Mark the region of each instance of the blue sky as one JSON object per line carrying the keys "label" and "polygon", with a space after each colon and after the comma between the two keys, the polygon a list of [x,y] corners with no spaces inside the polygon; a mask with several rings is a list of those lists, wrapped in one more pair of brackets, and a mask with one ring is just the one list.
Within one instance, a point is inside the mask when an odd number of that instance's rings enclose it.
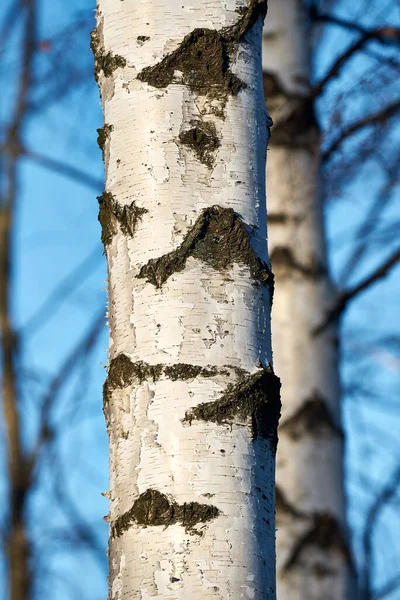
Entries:
{"label": "blue sky", "polygon": [[[41,401],[52,380],[105,305],[106,268],[101,246],[96,197],[102,190],[80,184],[25,158],[20,165],[20,189],[15,218],[14,241],[13,310],[15,327],[22,335],[20,377],[26,447],[32,445],[38,426]],[[79,358],[67,372],[68,377],[57,398],[52,414],[52,422],[57,432],[56,440],[41,463],[40,476],[29,506],[30,524],[42,587],[35,592],[39,598],[96,600],[106,596],[106,561],[107,525],[101,520],[109,508],[101,493],[107,489],[108,473],[105,425],[102,413],[102,385],[105,375],[107,332],[105,325],[89,356]],[[400,357],[398,340],[399,304],[393,300],[399,285],[399,267],[384,280],[351,304],[342,323],[342,371],[344,394],[343,410],[348,439],[347,445],[348,487],[351,522],[358,532],[374,492],[400,460],[400,443],[395,439],[400,417],[398,408]],[[50,43],[40,56],[36,67],[43,80],[32,98],[39,103],[28,120],[24,131],[26,145],[40,154],[73,166],[101,182],[103,175],[101,155],[96,143],[96,129],[103,124],[96,84],[91,76],[92,59],[89,47],[89,33],[94,25],[94,3],[87,0],[40,0],[40,40]],[[337,277],[354,241],[352,237],[374,199],[383,177],[381,168],[376,163],[367,165],[341,189],[340,195],[326,200],[326,218],[330,260],[333,275]],[[389,511],[378,528],[377,579],[382,580],[396,569],[400,551],[393,539],[388,558],[384,540],[399,531],[400,524]],[[7,86],[0,103],[0,119],[3,124],[12,102],[17,60],[17,28],[0,66],[0,76]],[[350,35],[335,29],[322,38],[316,62],[316,73],[321,74]],[[52,310],[46,306],[45,317],[32,328],[32,318],[70,273],[82,264],[79,282],[70,292],[65,285]],[[376,245],[349,283],[355,283],[392,250],[392,241]],[[348,86],[357,71],[369,67],[365,57],[353,64],[347,76],[334,83],[323,98],[321,119],[335,97],[335,88]],[[71,521],[94,532],[93,544],[83,545],[76,540],[70,526]],[[348,18],[364,19],[355,2],[350,12],[348,0],[342,0],[340,12]],[[399,217],[398,195],[385,212],[384,219],[389,224]],[[66,25],[74,22],[82,23],[65,36]],[[7,12],[9,0],[0,7],[0,20]],[[388,8],[382,18],[398,19]],[[0,482],[2,494],[7,491],[4,477]],[[62,88],[63,96],[55,101],[54,94]],[[362,108],[364,100],[359,98],[353,106]],[[390,336],[396,339],[391,345],[382,341]],[[60,501],[60,491],[65,492],[68,502]],[[1,466],[4,474],[4,448],[2,444]],[[400,598],[396,591],[389,600]],[[2,501],[2,519],[6,503]]]}

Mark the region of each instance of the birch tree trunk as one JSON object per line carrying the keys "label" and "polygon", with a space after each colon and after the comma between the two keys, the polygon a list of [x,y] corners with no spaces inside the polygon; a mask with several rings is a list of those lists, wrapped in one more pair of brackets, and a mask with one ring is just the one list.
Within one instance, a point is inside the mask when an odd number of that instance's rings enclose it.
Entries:
{"label": "birch tree trunk", "polygon": [[339,391],[337,365],[336,332],[332,328],[316,336],[313,330],[320,325],[332,303],[334,291],[327,275],[322,214],[318,193],[318,130],[309,91],[309,33],[302,3],[297,0],[275,0],[271,4],[263,35],[263,76],[266,99],[274,124],[268,158],[268,196],[269,204],[268,227],[270,255],[276,283],[272,319],[274,363],[282,379],[282,417],[279,432],[279,451],[277,457],[276,513],[277,517],[277,590],[279,600],[337,600],[356,597],[349,592],[351,562],[345,532],[345,512],[343,486],[343,438],[340,423]]}
{"label": "birch tree trunk", "polygon": [[274,463],[280,407],[279,381],[272,371],[270,339],[270,300],[273,286],[266,249],[265,153],[270,121],[264,106],[261,71],[261,41],[266,2],[235,0],[204,0],[182,4],[173,0],[99,1],[92,45],[106,123],[98,134],[106,165],[106,190],[99,199],[102,233],[108,264],[110,341],[108,374],[104,388],[104,405],[110,448],[110,480],[109,599],[275,599]]}

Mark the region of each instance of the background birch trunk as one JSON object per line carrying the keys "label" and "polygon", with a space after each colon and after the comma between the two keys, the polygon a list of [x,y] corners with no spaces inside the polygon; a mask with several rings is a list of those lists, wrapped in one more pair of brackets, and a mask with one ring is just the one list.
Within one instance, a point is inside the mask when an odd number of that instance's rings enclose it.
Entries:
{"label": "background birch trunk", "polygon": [[280,409],[278,380],[271,369],[270,306],[272,283],[266,247],[265,156],[269,119],[264,107],[261,71],[261,34],[266,2],[232,0],[194,2],[184,6],[172,0],[123,2],[100,0],[92,42],[106,125],[98,132],[106,167],[106,190],[99,199],[103,239],[108,263],[110,340],[108,375],[103,392],[110,451],[110,504],[109,576],[110,598],[233,599],[244,598],[275,599],[275,567],[274,470],[277,423]]}
{"label": "background birch trunk", "polygon": [[268,226],[269,250],[276,284],[272,316],[274,363],[282,378],[282,417],[279,432],[280,441],[277,462],[276,510],[277,518],[277,592],[280,600],[349,599],[350,556],[345,534],[345,514],[343,484],[343,438],[340,423],[339,390],[337,366],[336,331],[334,326],[315,336],[315,329],[323,320],[333,302],[335,293],[328,277],[325,252],[323,219],[318,189],[318,131],[310,89],[309,45],[310,37],[305,11],[298,0],[276,0],[270,3],[269,13],[263,34],[263,76],[267,107],[274,121],[268,159]]}

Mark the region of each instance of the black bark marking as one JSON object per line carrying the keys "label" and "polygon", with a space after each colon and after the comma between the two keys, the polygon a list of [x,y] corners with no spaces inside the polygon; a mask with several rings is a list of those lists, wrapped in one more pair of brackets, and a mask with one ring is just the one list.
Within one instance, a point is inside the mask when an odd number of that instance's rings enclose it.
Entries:
{"label": "black bark marking", "polygon": [[[270,146],[304,147],[306,148],[315,147],[319,141],[319,128],[315,112],[315,107],[313,98],[309,95],[304,95],[297,93],[291,93],[285,90],[277,75],[275,73],[264,71],[263,76],[264,95],[266,102],[271,101],[270,107],[274,121],[273,135],[270,140]],[[274,99],[284,97],[286,101],[286,107],[285,116],[278,119],[274,119]]]}
{"label": "black bark marking", "polygon": [[[165,366],[163,370],[165,376],[169,378],[173,381],[190,379],[198,377],[198,376],[207,378],[212,377],[216,375],[222,371],[214,367],[203,367],[196,365],[181,363],[177,364]],[[222,370],[224,374],[229,375],[229,371],[225,370]]]}
{"label": "black bark marking", "polygon": [[281,404],[280,399],[280,380],[270,369],[263,369],[254,374],[247,376],[245,380],[229,387],[227,392],[216,401],[200,404],[186,412],[183,422],[191,423],[195,420],[210,421],[221,425],[226,424],[239,424],[250,425],[253,438],[261,437],[265,439],[272,438],[276,447],[277,439],[277,428],[280,415]]}
{"label": "black bark marking", "polygon": [[253,278],[263,284],[272,284],[272,275],[269,267],[256,256],[250,242],[250,237],[245,224],[233,210],[215,206],[211,206],[203,211],[179,247],[175,250],[156,259],[152,259],[141,268],[138,277],[146,279],[155,286],[160,288],[174,272],[182,271],[185,267],[187,260],[190,256],[202,260],[218,271],[224,271],[235,263],[247,265]]}
{"label": "black bark marking", "polygon": [[303,265],[297,261],[291,249],[285,246],[276,246],[270,255],[271,263],[276,271],[292,270],[299,272],[304,276],[311,279],[316,279],[327,275],[327,269],[317,258],[313,257],[308,265]]}
{"label": "black bark marking", "polygon": [[313,516],[313,522],[309,529],[299,538],[283,568],[289,570],[295,567],[301,559],[301,557],[308,547],[313,546],[325,551],[331,549],[339,551],[345,557],[346,561],[349,565],[353,564],[351,554],[346,540],[341,527],[336,518],[328,513],[319,513]]}
{"label": "black bark marking", "polygon": [[150,40],[150,37],[145,35],[141,35],[137,37],[137,42],[141,47],[146,41]]}
{"label": "black bark marking", "polygon": [[286,514],[291,516],[297,519],[307,519],[310,517],[303,512],[297,509],[294,505],[290,503],[283,491],[278,485],[276,485],[275,492],[275,501],[277,518],[279,514]]}
{"label": "black bark marking", "polygon": [[297,440],[307,433],[317,435],[322,435],[327,431],[334,434],[340,438],[344,437],[342,429],[334,421],[330,412],[327,407],[326,401],[316,392],[313,397],[306,400],[294,414],[280,425],[280,430],[287,432],[292,439]]}
{"label": "black bark marking", "polygon": [[223,37],[218,31],[206,29],[195,29],[184,38],[178,49],[168,55],[159,63],[154,66],[143,69],[137,76],[139,80],[146,82],[153,87],[160,88],[165,88],[174,82],[174,74],[176,70],[182,73],[182,82],[199,95],[205,95],[217,98],[225,101],[229,95],[235,96],[246,85],[229,70],[229,57],[227,47]]}
{"label": "black bark marking", "polygon": [[141,494],[134,503],[131,509],[116,519],[111,528],[111,535],[119,537],[135,523],[140,526],[162,526],[167,527],[174,524],[179,524],[183,526],[188,533],[201,533],[195,530],[196,525],[209,521],[217,517],[220,513],[218,508],[209,504],[202,504],[195,502],[185,503],[181,505],[171,499],[166,495],[154,489],[148,489],[145,493]]}
{"label": "black bark marking", "polygon": [[109,137],[111,132],[113,129],[113,125],[108,124],[104,124],[102,128],[97,129],[98,135],[97,139],[97,143],[100,149],[101,149],[103,161],[104,161],[105,155],[105,145],[106,141]]}
{"label": "black bark marking", "polygon": [[118,204],[114,196],[109,192],[105,191],[101,196],[97,197],[100,207],[98,219],[102,227],[102,234],[101,238],[104,246],[110,245],[113,236],[118,232],[118,225],[123,233],[128,236],[133,236],[135,231],[136,225],[138,221],[148,210],[144,208],[137,207],[133,201],[130,205],[122,206]]}
{"label": "black bark marking", "polygon": [[182,144],[189,146],[193,151],[200,162],[211,168],[214,162],[214,158],[213,153],[217,150],[220,145],[215,125],[211,122],[197,121],[192,121],[193,128],[180,133],[179,138]]}
{"label": "black bark marking", "polygon": [[112,392],[116,389],[122,389],[130,385],[136,380],[140,383],[148,379],[152,379],[156,382],[162,375],[163,366],[159,364],[151,365],[142,361],[132,362],[129,357],[124,354],[119,354],[116,358],[112,359],[110,363],[107,377],[103,387],[104,407],[110,401]]}
{"label": "black bark marking", "polygon": [[251,0],[248,6],[238,11],[241,16],[235,25],[218,30],[214,30],[201,28],[195,29],[185,37],[177,49],[168,55],[156,65],[143,69],[138,75],[138,79],[156,88],[165,88],[174,82],[174,74],[177,70],[182,73],[182,81],[195,93],[222,100],[224,105],[229,95],[234,96],[247,85],[231,72],[230,68],[240,42],[260,17],[264,18],[267,10],[267,1]]}
{"label": "black bark marking", "polygon": [[202,377],[206,378],[213,377],[219,374],[230,377],[230,369],[236,374],[239,379],[243,379],[246,372],[236,367],[228,367],[219,368],[211,366],[205,367],[183,363],[179,363],[170,365],[156,364],[152,365],[141,361],[133,362],[126,354],[120,354],[111,360],[110,363],[107,377],[103,387],[104,408],[111,399],[112,392],[116,389],[122,389],[132,384],[135,380],[140,384],[144,381],[149,380],[158,381],[163,375],[173,381],[193,379],[197,377]]}
{"label": "black bark marking", "polygon": [[122,68],[126,66],[126,59],[119,55],[115,55],[110,52],[106,53],[102,45],[96,29],[91,32],[91,37],[90,46],[93,53],[95,65],[95,78],[98,84],[101,71],[107,77],[111,76],[114,71],[118,68]]}

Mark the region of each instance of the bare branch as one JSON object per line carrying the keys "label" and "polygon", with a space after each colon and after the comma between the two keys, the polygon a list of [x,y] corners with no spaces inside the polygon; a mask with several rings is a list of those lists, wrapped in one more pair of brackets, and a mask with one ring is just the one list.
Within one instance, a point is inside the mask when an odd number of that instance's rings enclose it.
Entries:
{"label": "bare branch", "polygon": [[25,504],[30,485],[28,469],[22,443],[20,417],[18,410],[18,394],[16,364],[18,350],[16,337],[12,326],[10,301],[11,291],[11,235],[15,204],[18,191],[18,171],[17,167],[22,129],[27,114],[37,33],[36,8],[36,0],[24,0],[19,10],[23,24],[21,65],[16,96],[15,109],[6,132],[6,151],[4,155],[5,176],[7,187],[4,196],[1,200],[0,225],[0,313],[2,357],[2,384],[4,417],[7,431],[7,449],[9,488],[9,495],[8,499],[10,516],[6,540],[6,548],[8,560],[8,575],[11,600],[25,600],[29,597],[31,588],[31,575],[29,563],[30,555],[30,547],[26,531],[25,514]]}
{"label": "bare branch", "polygon": [[370,39],[377,39],[385,43],[395,40],[400,38],[400,29],[389,26],[385,26],[378,28],[372,30],[361,26],[353,21],[349,20],[329,14],[324,13],[320,13],[313,7],[310,11],[311,19],[315,22],[335,25],[348,30],[360,33],[364,36],[368,35]]}
{"label": "bare branch", "polygon": [[98,179],[76,167],[73,166],[49,157],[44,156],[32,150],[24,149],[21,150],[22,155],[32,160],[41,166],[63,176],[71,179],[76,182],[88,187],[93,190],[98,191],[102,189],[104,185],[103,180]]}
{"label": "bare branch", "polygon": [[[400,483],[400,465],[394,471],[370,508],[367,515],[363,538],[364,558],[364,563],[362,587],[362,598],[368,600],[372,597],[382,598],[382,590],[378,596],[372,593],[371,578],[372,536],[380,513],[385,506],[387,506],[399,489]],[[389,593],[389,591],[384,593]]]}
{"label": "bare branch", "polygon": [[388,179],[381,192],[371,206],[363,222],[354,235],[354,246],[350,256],[342,270],[340,277],[340,283],[341,287],[346,287],[347,282],[355,268],[362,258],[369,245],[369,238],[379,217],[386,208],[391,198],[391,191],[400,167],[400,156],[389,169],[388,174]]}
{"label": "bare branch", "polygon": [[105,563],[105,553],[104,548],[97,535],[97,528],[90,527],[85,518],[80,513],[77,507],[70,496],[66,492],[63,482],[62,472],[58,471],[57,478],[54,486],[57,503],[59,508],[64,512],[65,516],[69,519],[73,526],[75,536],[92,550],[97,560],[100,567],[104,569]]}
{"label": "bare branch", "polygon": [[374,283],[381,278],[385,277],[393,266],[397,264],[400,259],[400,250],[397,250],[394,254],[377,269],[371,274],[356,286],[352,288],[343,294],[342,295],[342,302],[347,303],[357,295],[369,287]]}
{"label": "bare branch", "polygon": [[364,47],[368,42],[372,40],[385,43],[389,40],[395,39],[396,40],[400,38],[400,28],[386,26],[370,30],[364,30],[362,37],[348,48],[345,52],[338,57],[331,66],[326,74],[314,88],[312,89],[311,94],[314,98],[320,95],[328,82],[334,78],[338,77],[342,68],[345,64],[353,55]]}
{"label": "bare branch", "polygon": [[375,124],[382,125],[399,111],[400,107],[400,101],[396,99],[396,101],[377,112],[362,118],[354,122],[341,132],[341,133],[326,149],[321,152],[321,157],[322,161],[326,162],[330,159],[332,155],[341,145],[345,140],[355,133],[368,126],[375,125]]}
{"label": "bare branch", "polygon": [[45,395],[42,404],[41,425],[36,444],[29,457],[29,476],[31,477],[40,456],[41,451],[46,442],[53,437],[53,433],[51,423],[51,411],[53,407],[55,399],[72,373],[79,363],[93,348],[99,336],[104,329],[105,321],[105,311],[103,306],[93,320],[88,329],[78,341],[51,382]]}
{"label": "bare branch", "polygon": [[31,335],[47,321],[57,311],[60,306],[68,297],[84,280],[93,269],[99,264],[99,259],[102,255],[97,243],[95,249],[71,272],[59,283],[33,315],[17,333],[18,336],[25,335]]}
{"label": "bare branch", "polygon": [[380,279],[386,276],[390,271],[400,260],[400,250],[398,250],[378,268],[374,271],[357,285],[350,289],[341,293],[335,305],[328,314],[323,323],[314,330],[314,336],[325,330],[328,326],[340,318],[342,314],[347,307],[348,303]]}

